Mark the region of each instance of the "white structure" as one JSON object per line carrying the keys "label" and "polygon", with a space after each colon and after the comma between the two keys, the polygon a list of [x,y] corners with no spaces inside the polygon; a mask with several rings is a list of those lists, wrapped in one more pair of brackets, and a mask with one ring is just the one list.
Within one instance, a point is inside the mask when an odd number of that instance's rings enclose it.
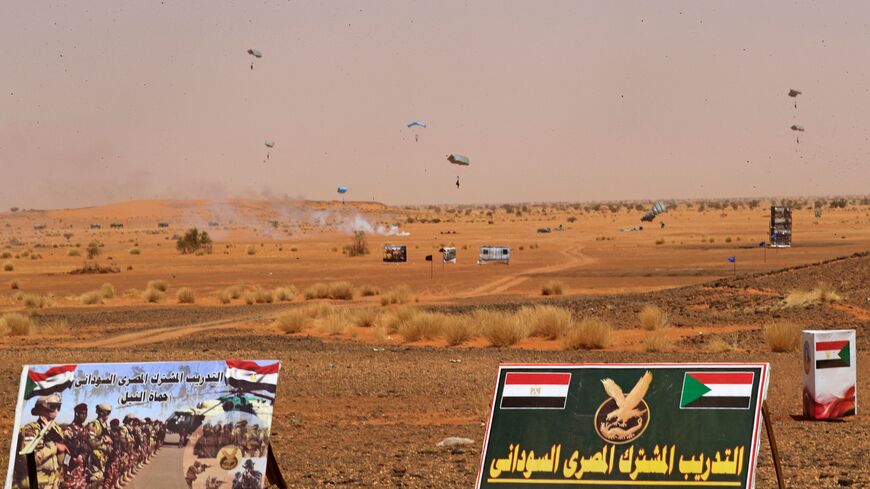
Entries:
{"label": "white structure", "polygon": [[478,264],[495,263],[509,264],[510,258],[510,247],[494,246],[481,246],[480,249]]}
{"label": "white structure", "polygon": [[855,330],[804,330],[803,335],[803,360],[804,382],[802,398],[804,415],[810,419],[828,419],[857,414],[856,340]]}

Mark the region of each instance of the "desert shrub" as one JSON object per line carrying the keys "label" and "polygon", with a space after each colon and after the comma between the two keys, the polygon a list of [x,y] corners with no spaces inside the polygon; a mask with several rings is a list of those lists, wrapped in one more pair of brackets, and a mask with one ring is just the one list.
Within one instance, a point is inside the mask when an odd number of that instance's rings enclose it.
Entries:
{"label": "desert shrub", "polygon": [[231,295],[226,288],[224,290],[220,292],[219,296],[219,300],[221,304],[227,304],[231,303],[232,299]]}
{"label": "desert shrub", "polygon": [[164,280],[152,280],[147,283],[147,289],[152,289],[164,292],[168,289],[168,283]]}
{"label": "desert shrub", "polygon": [[178,238],[176,242],[176,249],[183,254],[193,253],[199,250],[203,250],[206,252],[211,253],[213,245],[213,242],[206,231],[200,231],[196,228],[190,228],[183,236]]}
{"label": "desert shrub", "polygon": [[140,255],[141,253],[141,252],[140,248],[136,247],[135,247],[128,249],[128,253],[131,255]]}
{"label": "desert shrub", "polygon": [[79,298],[79,300],[82,304],[87,305],[101,304],[103,301],[103,296],[99,290],[93,290],[83,293]]}
{"label": "desert shrub", "polygon": [[329,335],[338,335],[346,332],[350,325],[350,321],[347,315],[343,312],[335,312],[316,319],[317,328],[321,333]]}
{"label": "desert shrub", "polygon": [[328,284],[320,282],[313,284],[306,289],[304,293],[305,300],[311,300],[320,298],[324,298],[328,297]]}
{"label": "desert shrub", "polygon": [[431,339],[439,335],[443,330],[444,326],[449,319],[448,315],[441,313],[422,311],[414,309],[414,313],[404,321],[398,325],[397,333],[401,336],[405,342],[411,342],[418,341],[422,339]]}
{"label": "desert shrub", "polygon": [[100,248],[101,244],[97,241],[91,241],[86,248],[86,252],[89,259],[93,259],[98,256],[101,252]]}
{"label": "desert shrub", "polygon": [[33,323],[29,316],[17,313],[7,313],[0,316],[0,336],[26,336],[31,334],[33,330]]}
{"label": "desert shrub", "polygon": [[354,326],[370,328],[375,326],[379,314],[377,310],[372,308],[365,308],[354,311],[351,319]]}
{"label": "desert shrub", "polygon": [[655,244],[657,245],[661,245],[665,243],[665,240],[663,238],[659,238],[655,240]]}
{"label": "desert shrub", "polygon": [[228,287],[224,290],[231,299],[237,299],[241,297],[242,291],[242,290],[240,286],[231,286],[229,287]]}
{"label": "desert shrub", "polygon": [[644,330],[653,330],[667,326],[669,322],[668,314],[656,305],[647,304],[642,308],[638,316]]}
{"label": "desert shrub", "polygon": [[359,256],[363,256],[369,254],[369,250],[366,237],[365,232],[361,231],[354,231],[350,244],[344,246],[344,251],[347,255],[352,257]]}
{"label": "desert shrub", "polygon": [[709,341],[707,346],[707,350],[714,353],[722,353],[731,351],[735,350],[735,346],[720,337],[716,337]]}
{"label": "desert shrub", "polygon": [[523,307],[517,313],[517,319],[528,326],[532,335],[542,337],[549,339],[556,339],[562,336],[567,329],[573,322],[572,314],[568,309],[546,305],[538,305],[533,307]]}
{"label": "desert shrub", "polygon": [[413,299],[413,291],[406,285],[402,285],[392,289],[388,292],[381,296],[380,303],[384,306],[392,304],[407,304]]}
{"label": "desert shrub", "polygon": [[311,323],[312,319],[306,311],[299,309],[295,309],[277,317],[275,323],[278,328],[285,333],[291,334],[300,332]]}
{"label": "desert shrub", "polygon": [[450,315],[445,321],[442,327],[442,334],[446,340],[449,346],[457,346],[473,337],[473,328],[467,315]]}
{"label": "desert shrub", "polygon": [[563,344],[566,349],[574,349],[572,350],[603,348],[609,343],[609,339],[612,328],[608,322],[594,317],[588,317],[577,323],[567,330],[563,339]]}
{"label": "desert shrub", "polygon": [[176,296],[178,303],[183,304],[191,304],[195,303],[195,294],[192,288],[186,287],[182,287],[177,291]]}
{"label": "desert shrub", "polygon": [[163,301],[165,298],[165,292],[158,289],[152,288],[147,288],[142,294],[142,298],[145,302],[152,303],[157,303]]}
{"label": "desert shrub", "polygon": [[4,252],[0,253],[0,259],[9,259],[13,256],[11,252],[7,251],[2,251]]}
{"label": "desert shrub", "polygon": [[9,285],[12,290],[18,290],[20,287],[20,282],[17,280],[12,280]]}
{"label": "desert shrub", "polygon": [[7,272],[15,271],[14,270],[14,265],[12,262],[8,261],[5,261],[3,265],[3,270]]}
{"label": "desert shrub", "polygon": [[672,342],[667,336],[656,333],[647,333],[647,334],[643,341],[644,352],[660,352],[665,351],[671,348]]}
{"label": "desert shrub", "polygon": [[276,300],[284,302],[289,302],[294,300],[298,292],[295,286],[292,285],[284,287],[279,287],[275,289],[274,294]]}
{"label": "desert shrub", "polygon": [[842,297],[829,284],[823,283],[819,283],[814,289],[808,291],[796,290],[789,293],[784,302],[785,308],[804,307],[824,303],[841,301]]}
{"label": "desert shrub", "polygon": [[342,281],[327,283],[316,283],[309,287],[304,293],[306,300],[321,299],[353,300],[353,288],[349,282]]}
{"label": "desert shrub", "polygon": [[249,255],[255,255],[257,251],[256,246],[252,244],[250,245],[248,245],[246,249],[246,253]]}
{"label": "desert shrub", "polygon": [[365,297],[375,296],[380,294],[380,290],[377,286],[365,285],[359,288],[359,292],[360,296]]}
{"label": "desert shrub", "polygon": [[788,352],[796,350],[801,343],[802,335],[802,328],[797,324],[786,321],[777,321],[766,325],[764,329],[764,336],[768,346],[773,352]]}
{"label": "desert shrub", "polygon": [[71,248],[67,250],[66,255],[70,257],[76,257],[80,256],[80,250],[76,248]]}
{"label": "desert shrub", "polygon": [[493,346],[500,347],[509,346],[513,345],[529,336],[531,332],[531,327],[523,322],[517,315],[505,313],[484,309],[477,309],[471,316],[472,325],[480,334],[485,339]]}
{"label": "desert shrub", "polygon": [[546,296],[555,295],[562,295],[563,291],[563,285],[560,281],[552,280],[545,283],[542,287],[542,295]]}
{"label": "desert shrub", "polygon": [[31,308],[43,308],[51,306],[51,300],[47,297],[36,294],[25,294],[23,298],[24,303],[26,307]]}
{"label": "desert shrub", "polygon": [[115,298],[116,292],[114,286],[110,283],[105,283],[101,285],[98,291],[103,298]]}
{"label": "desert shrub", "polygon": [[725,238],[725,243],[730,243],[732,242],[732,238],[730,236]]}
{"label": "desert shrub", "polygon": [[274,297],[272,291],[259,287],[258,286],[255,290],[249,291],[245,294],[245,301],[247,305],[256,304],[272,303],[274,301]]}

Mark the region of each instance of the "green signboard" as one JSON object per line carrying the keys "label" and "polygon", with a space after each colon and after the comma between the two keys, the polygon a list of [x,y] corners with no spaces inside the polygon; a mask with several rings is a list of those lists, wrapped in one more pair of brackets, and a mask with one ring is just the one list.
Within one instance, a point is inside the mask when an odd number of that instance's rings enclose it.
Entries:
{"label": "green signboard", "polygon": [[766,393],[769,376],[769,364],[592,364],[570,365],[500,365],[476,488],[515,489],[537,487],[567,488],[708,487],[753,488],[761,419],[761,405]]}

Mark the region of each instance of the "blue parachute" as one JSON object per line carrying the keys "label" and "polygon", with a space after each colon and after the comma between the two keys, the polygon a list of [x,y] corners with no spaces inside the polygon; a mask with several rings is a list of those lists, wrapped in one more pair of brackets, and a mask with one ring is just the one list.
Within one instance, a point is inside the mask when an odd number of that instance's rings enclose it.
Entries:
{"label": "blue parachute", "polygon": [[349,188],[345,186],[340,186],[337,188],[337,192],[340,194],[344,194],[348,192]]}

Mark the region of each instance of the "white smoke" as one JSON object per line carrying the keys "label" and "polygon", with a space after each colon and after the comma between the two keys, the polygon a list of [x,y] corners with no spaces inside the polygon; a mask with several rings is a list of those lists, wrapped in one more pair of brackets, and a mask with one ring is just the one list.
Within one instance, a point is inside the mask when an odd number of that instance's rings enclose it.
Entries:
{"label": "white smoke", "polygon": [[387,236],[410,236],[409,232],[401,231],[397,225],[392,225],[386,226],[379,223],[375,226],[360,214],[355,214],[348,220],[342,221],[337,228],[341,231],[347,233],[362,231],[368,234],[373,234]]}

